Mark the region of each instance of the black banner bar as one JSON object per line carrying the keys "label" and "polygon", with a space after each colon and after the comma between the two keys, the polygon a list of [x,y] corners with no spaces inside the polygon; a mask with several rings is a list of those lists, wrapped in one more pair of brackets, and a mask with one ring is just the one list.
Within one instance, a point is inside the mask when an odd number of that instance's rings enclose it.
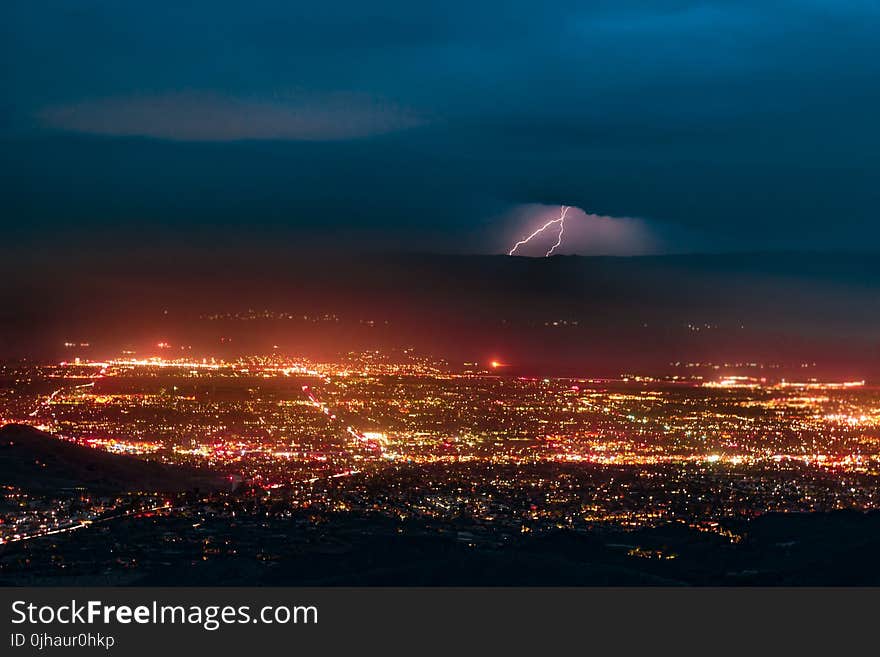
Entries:
{"label": "black banner bar", "polygon": [[355,650],[379,651],[382,655],[407,654],[493,655],[536,654],[568,648],[580,654],[634,654],[662,649],[697,655],[720,649],[768,655],[769,651],[826,650],[837,654],[860,643],[874,644],[877,589],[779,589],[503,588],[487,589],[451,588],[145,588],[131,589],[107,588],[0,589],[4,635],[0,655],[56,654],[171,655],[336,655]]}

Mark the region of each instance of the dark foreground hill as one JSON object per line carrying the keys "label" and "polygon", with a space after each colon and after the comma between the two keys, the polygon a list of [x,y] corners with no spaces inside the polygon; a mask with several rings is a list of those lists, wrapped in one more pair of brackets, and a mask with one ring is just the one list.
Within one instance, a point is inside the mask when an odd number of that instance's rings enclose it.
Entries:
{"label": "dark foreground hill", "polygon": [[193,490],[218,490],[228,485],[220,475],[199,470],[144,461],[133,457],[112,454],[59,439],[28,426],[11,424],[0,428],[0,482],[32,492],[53,492],[80,487],[102,492],[155,491],[169,492]]}
{"label": "dark foreground hill", "polygon": [[342,513],[318,517],[305,511],[285,517],[245,514],[226,517],[192,506],[186,514],[128,516],[49,540],[14,542],[0,548],[0,586],[130,585],[139,586],[609,586],[880,586],[880,512],[841,511],[824,514],[775,514],[731,523],[741,540],[737,542],[678,523],[634,531],[601,529],[585,532],[557,531],[535,535],[509,535],[467,520],[439,524]]}

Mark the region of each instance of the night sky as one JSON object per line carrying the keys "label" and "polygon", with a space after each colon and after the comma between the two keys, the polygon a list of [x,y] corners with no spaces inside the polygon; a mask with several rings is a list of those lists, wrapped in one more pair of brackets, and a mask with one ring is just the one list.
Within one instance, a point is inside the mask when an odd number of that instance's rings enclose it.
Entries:
{"label": "night sky", "polygon": [[0,10],[3,97],[0,106],[0,189],[4,229],[3,254],[101,253],[111,249],[282,249],[291,253],[359,250],[499,253],[537,221],[567,203],[599,217],[583,216],[566,252],[619,254],[816,249],[873,250],[880,235],[877,221],[880,163],[880,6],[872,0],[692,2],[321,2],[154,2],[6,0]]}

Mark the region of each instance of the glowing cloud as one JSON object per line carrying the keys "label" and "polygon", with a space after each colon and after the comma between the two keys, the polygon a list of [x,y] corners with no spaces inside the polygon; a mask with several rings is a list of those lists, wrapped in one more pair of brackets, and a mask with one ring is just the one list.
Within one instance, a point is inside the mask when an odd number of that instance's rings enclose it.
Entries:
{"label": "glowing cloud", "polygon": [[[642,220],[625,217],[614,217],[592,214],[572,206],[562,205],[558,211],[558,216],[545,220],[536,228],[520,239],[507,251],[508,255],[543,256],[548,257],[561,252],[594,255],[637,255],[662,251],[660,241]],[[545,206],[530,205],[518,208],[516,222],[533,222],[536,214],[546,212]],[[547,240],[550,236],[556,236],[552,243]]]}

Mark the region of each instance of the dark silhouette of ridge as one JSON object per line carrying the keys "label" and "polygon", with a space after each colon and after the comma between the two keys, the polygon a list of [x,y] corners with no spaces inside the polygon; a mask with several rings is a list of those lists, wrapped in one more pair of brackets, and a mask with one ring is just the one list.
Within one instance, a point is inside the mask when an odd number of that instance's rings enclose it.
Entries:
{"label": "dark silhouette of ridge", "polygon": [[0,482],[32,492],[52,492],[76,488],[105,492],[146,491],[177,492],[197,489],[204,491],[221,489],[229,486],[222,475],[206,471],[145,461],[134,457],[113,454],[60,439],[25,425],[10,424],[0,428]]}

